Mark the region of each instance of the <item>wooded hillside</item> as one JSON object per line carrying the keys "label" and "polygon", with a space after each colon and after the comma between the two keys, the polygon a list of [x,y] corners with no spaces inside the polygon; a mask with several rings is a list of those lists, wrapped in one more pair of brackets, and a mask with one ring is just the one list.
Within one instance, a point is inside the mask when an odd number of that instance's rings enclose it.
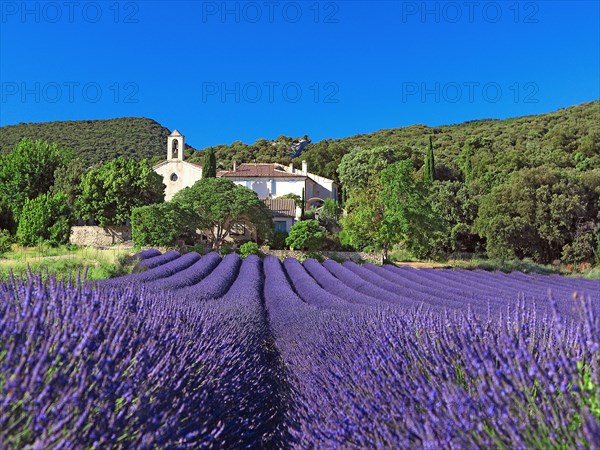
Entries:
{"label": "wooded hillside", "polygon": [[102,162],[107,162],[120,156],[136,160],[156,158],[160,159],[165,157],[166,141],[170,131],[154,120],[143,118],[120,118],[106,120],[72,121],[37,123],[25,123],[0,128],[0,154],[5,154],[13,150],[15,146],[22,138],[37,139],[56,144],[60,147],[71,148],[79,159],[87,166]]}

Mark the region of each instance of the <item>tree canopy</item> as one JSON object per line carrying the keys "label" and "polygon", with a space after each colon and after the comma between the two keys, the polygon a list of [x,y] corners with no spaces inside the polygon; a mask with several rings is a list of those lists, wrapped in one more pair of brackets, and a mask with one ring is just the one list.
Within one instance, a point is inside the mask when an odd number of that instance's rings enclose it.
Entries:
{"label": "tree canopy", "polygon": [[398,152],[394,148],[387,146],[376,146],[378,147],[368,148],[355,147],[341,159],[340,163],[337,169],[340,182],[345,186],[348,191],[366,188],[373,175],[377,174],[390,164],[399,160]]}
{"label": "tree canopy", "polygon": [[216,159],[214,151],[212,147],[204,150],[202,169],[203,169],[202,176],[204,178],[215,178],[217,175],[217,166]]}
{"label": "tree canopy", "polygon": [[[60,147],[71,149],[86,168],[95,164],[102,164],[118,157],[123,157],[138,161],[155,157],[158,161],[164,159],[166,155],[166,144],[170,131],[157,122],[151,119],[130,117],[104,120],[88,120],[35,123],[23,123],[15,125],[0,127],[0,154],[8,154],[23,137],[55,143]],[[186,144],[186,155],[190,156],[195,149]]]}
{"label": "tree canopy", "polygon": [[33,246],[42,241],[46,242],[52,245],[56,245],[68,242],[70,232],[71,216],[67,203],[66,195],[62,192],[55,195],[48,193],[39,196],[31,200],[27,199],[23,208],[22,215],[18,225],[16,236],[17,240],[21,245],[28,246]]}
{"label": "tree canopy", "polygon": [[9,208],[16,222],[18,221],[25,202],[49,191],[54,182],[54,174],[57,169],[67,164],[73,157],[73,152],[60,148],[55,144],[51,144],[39,140],[23,139],[15,147],[13,151],[0,157],[0,202]]}
{"label": "tree canopy", "polygon": [[387,258],[389,249],[402,241],[408,241],[416,250],[423,241],[428,229],[433,223],[432,213],[425,199],[423,188],[415,179],[412,163],[406,160],[394,163],[381,171],[379,175],[373,175],[369,182],[364,189],[352,191],[346,204],[347,215],[341,219],[342,226],[354,246],[361,247],[369,247],[382,250],[385,261]]}
{"label": "tree canopy", "polygon": [[161,175],[154,172],[146,160],[138,162],[120,157],[86,173],[82,178],[80,186],[80,194],[76,202],[76,209],[82,219],[94,219],[100,226],[117,225],[129,222],[133,208],[163,202],[165,186]]}
{"label": "tree canopy", "polygon": [[254,191],[238,185],[225,178],[203,178],[190,187],[184,189],[175,194],[172,202],[179,204],[182,209],[191,213],[188,223],[190,227],[201,230],[208,236],[211,243],[214,247],[220,248],[231,234],[233,227],[246,224],[250,224],[256,228],[257,238],[266,240],[272,236],[272,230],[271,213],[267,206],[258,197]]}

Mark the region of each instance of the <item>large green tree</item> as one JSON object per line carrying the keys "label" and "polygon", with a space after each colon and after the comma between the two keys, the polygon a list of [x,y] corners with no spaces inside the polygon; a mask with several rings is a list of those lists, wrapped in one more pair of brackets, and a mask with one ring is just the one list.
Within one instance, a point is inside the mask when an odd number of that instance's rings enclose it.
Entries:
{"label": "large green tree", "polygon": [[436,180],[428,188],[428,201],[437,217],[439,229],[429,235],[428,244],[430,251],[430,256],[440,256],[455,252],[466,252],[473,253],[483,248],[483,241],[473,229],[473,224],[478,212],[478,201],[479,195],[476,186],[465,184],[459,181],[442,181]]}
{"label": "large green tree", "polygon": [[238,185],[225,178],[203,178],[190,187],[184,189],[176,194],[172,201],[179,204],[182,209],[191,213],[188,223],[191,228],[202,230],[208,237],[212,245],[217,248],[221,247],[230,235],[234,226],[251,224],[256,228],[257,238],[262,239],[269,239],[272,235],[272,228],[271,213],[264,202],[260,200],[254,191]]}
{"label": "large green tree", "polygon": [[573,171],[564,171],[542,167],[531,169],[523,169],[513,174],[506,183],[495,187],[481,199],[478,216],[475,222],[475,228],[481,236],[486,238],[486,250],[491,257],[516,258],[530,257],[539,262],[548,263],[560,257],[564,246],[574,239],[578,224],[596,220],[598,216],[598,195],[589,191]]}
{"label": "large green tree", "polygon": [[215,178],[217,174],[217,165],[215,153],[213,148],[209,147],[208,149],[204,150],[203,162],[202,167],[203,170],[202,175],[203,178]]}
{"label": "large green tree", "polygon": [[60,148],[56,145],[38,140],[22,139],[15,147],[13,151],[0,157],[0,202],[4,203],[11,211],[15,221],[19,220],[21,212],[26,200],[35,198],[48,192],[53,184],[55,171],[73,159],[73,153],[69,150]]}
{"label": "large green tree", "polygon": [[176,240],[181,238],[186,235],[190,214],[185,210],[177,202],[167,202],[144,206],[133,209],[131,217],[132,233],[132,239],[135,246],[169,246],[174,244]]}
{"label": "large green tree", "polygon": [[146,160],[138,162],[120,157],[86,173],[82,178],[80,186],[80,193],[76,202],[76,209],[82,219],[93,219],[101,226],[126,224],[130,219],[132,210],[137,207],[163,202],[165,186],[160,175],[153,171]]}
{"label": "large green tree", "polygon": [[66,194],[60,193],[54,195],[47,193],[30,200],[26,200],[23,208],[16,235],[17,240],[21,245],[28,246],[36,245],[40,241],[44,241],[52,245],[56,245],[66,243],[69,237],[71,217],[70,210],[67,204]]}
{"label": "large green tree", "polygon": [[54,173],[54,183],[50,190],[54,194],[61,192],[66,193],[67,202],[70,207],[74,207],[76,199],[80,192],[80,185],[83,175],[92,167],[86,167],[84,163],[81,159],[73,159],[67,164],[57,168]]}
{"label": "large green tree", "polygon": [[341,221],[344,228],[354,246],[366,245],[382,250],[384,262],[388,257],[389,249],[394,245],[404,241],[415,250],[421,249],[434,222],[434,217],[425,199],[425,191],[422,185],[416,181],[412,163],[405,160],[393,164],[382,170],[378,176],[374,175],[364,189],[355,191],[350,196],[346,204],[347,214]]}

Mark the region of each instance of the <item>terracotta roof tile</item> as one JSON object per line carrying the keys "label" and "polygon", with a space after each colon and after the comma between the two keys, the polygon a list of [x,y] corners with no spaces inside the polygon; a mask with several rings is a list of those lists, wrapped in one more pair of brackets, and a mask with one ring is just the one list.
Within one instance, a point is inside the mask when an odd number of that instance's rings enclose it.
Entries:
{"label": "terracotta roof tile", "polygon": [[296,208],[294,199],[288,198],[268,198],[263,200],[267,206],[271,210],[273,217],[290,217],[294,218],[296,215]]}
{"label": "terracotta roof tile", "polygon": [[217,176],[226,177],[239,177],[243,178],[250,177],[279,177],[306,178],[306,175],[302,175],[301,173],[291,173],[286,171],[284,166],[277,164],[247,164],[240,164],[234,172],[233,170],[227,171],[220,171]]}

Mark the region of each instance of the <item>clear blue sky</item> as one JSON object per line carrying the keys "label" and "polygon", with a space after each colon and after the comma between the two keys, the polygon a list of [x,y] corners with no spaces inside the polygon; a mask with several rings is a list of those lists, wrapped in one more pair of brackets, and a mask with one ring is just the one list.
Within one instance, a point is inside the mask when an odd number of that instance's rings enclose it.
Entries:
{"label": "clear blue sky", "polygon": [[547,112],[600,98],[600,10],[598,1],[476,2],[369,1],[304,2],[284,1],[230,2],[90,1],[26,2],[0,0],[0,125],[44,121],[98,119],[135,116],[153,118],[168,128],[180,130],[195,148],[241,140],[250,144],[259,138],[308,135],[315,141],[419,123],[441,125],[482,118],[501,118]]}

